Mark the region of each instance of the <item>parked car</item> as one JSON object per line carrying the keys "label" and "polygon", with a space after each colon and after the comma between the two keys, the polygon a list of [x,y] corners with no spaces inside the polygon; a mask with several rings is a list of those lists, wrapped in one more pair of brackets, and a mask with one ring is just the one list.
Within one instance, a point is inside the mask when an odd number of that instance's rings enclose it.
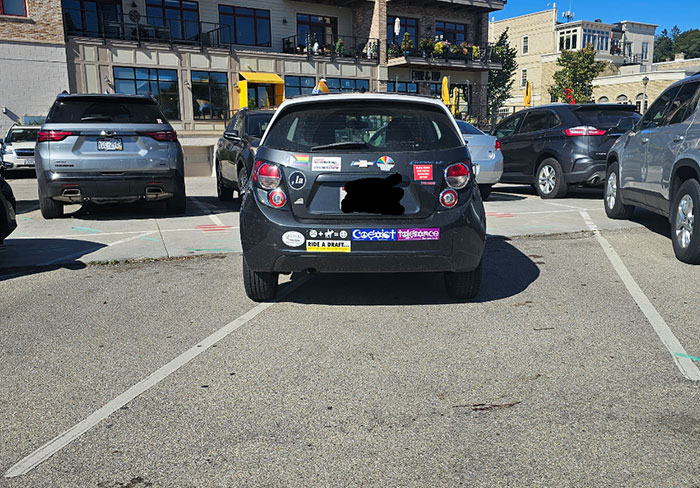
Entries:
{"label": "parked car", "polygon": [[687,263],[700,264],[700,221],[697,217],[700,206],[700,112],[698,108],[700,97],[700,73],[670,86],[649,108],[641,120],[615,143],[608,154],[604,203],[607,215],[611,218],[626,219],[631,216],[635,207],[639,206],[669,218],[671,226],[671,238],[675,255],[680,260]]}
{"label": "parked car", "polygon": [[227,126],[223,136],[218,141],[215,158],[217,185],[217,194],[220,201],[232,201],[234,190],[238,192],[239,196],[252,169],[257,146],[269,123],[274,113],[272,110],[254,110],[242,109],[236,113]]}
{"label": "parked car", "polygon": [[36,150],[36,165],[41,213],[47,219],[63,216],[64,203],[90,203],[131,202],[139,200],[164,200],[169,213],[178,214],[185,213],[186,205],[183,152],[175,131],[165,118],[155,100],[148,96],[102,94],[98,95],[59,95],[49,112],[48,116],[38,135]]}
{"label": "parked car", "polygon": [[531,184],[543,199],[558,198],[565,196],[569,185],[601,185],[605,178],[607,153],[614,142],[623,133],[618,126],[619,120],[632,118],[635,122],[640,118],[633,105],[595,104],[573,105],[553,104],[525,109],[505,119],[492,132],[500,140],[504,161],[502,182]]}
{"label": "parked car", "polygon": [[3,244],[5,238],[11,234],[17,226],[16,219],[16,201],[11,188],[4,178],[0,176],[0,245]]}
{"label": "parked car", "polygon": [[[441,101],[426,97],[392,94],[340,93],[297,97],[284,101],[272,119],[257,151],[254,172],[243,195],[240,213],[244,284],[247,295],[257,301],[272,299],[276,293],[279,273],[310,271],[329,272],[443,272],[448,295],[459,298],[473,298],[480,288],[486,225],[484,208],[476,185],[468,152],[455,121]],[[377,131],[382,131],[382,137],[372,138]]]}
{"label": "parked car", "polygon": [[464,140],[468,145],[468,149],[470,154],[476,177],[476,181],[480,190],[482,199],[487,200],[491,192],[493,184],[498,183],[503,173],[503,158],[500,141],[494,136],[488,135],[465,121],[457,120],[457,124],[460,130]]}
{"label": "parked car", "polygon": [[13,125],[7,132],[4,139],[0,139],[1,148],[0,153],[2,164],[5,170],[10,170],[26,168],[34,168],[35,164],[34,154],[37,137],[40,127],[38,126],[25,126]]}

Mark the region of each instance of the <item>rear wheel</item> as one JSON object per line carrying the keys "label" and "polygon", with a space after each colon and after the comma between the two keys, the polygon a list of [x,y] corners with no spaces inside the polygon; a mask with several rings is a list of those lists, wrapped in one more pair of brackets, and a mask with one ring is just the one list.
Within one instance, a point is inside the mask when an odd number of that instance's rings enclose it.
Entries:
{"label": "rear wheel", "polygon": [[174,196],[166,200],[166,209],[169,214],[176,215],[184,214],[186,211],[186,195],[184,177],[176,190]]}
{"label": "rear wheel", "polygon": [[621,197],[619,185],[619,167],[618,163],[612,163],[608,168],[606,181],[604,189],[604,198],[605,210],[608,217],[614,219],[629,219],[632,215],[635,207],[623,204]]}
{"label": "rear wheel", "polygon": [[244,258],[243,261],[243,278],[246,295],[253,301],[259,302],[272,300],[276,295],[278,287],[278,273],[272,272],[258,272],[250,270]]}
{"label": "rear wheel", "polygon": [[478,185],[482,199],[482,200],[486,201],[488,199],[492,189],[492,185],[488,184],[480,184]]}
{"label": "rear wheel", "polygon": [[561,198],[565,196],[567,192],[567,185],[564,180],[563,171],[558,161],[553,158],[546,158],[539,166],[536,173],[535,189],[543,199],[548,199]]}
{"label": "rear wheel", "polygon": [[216,168],[216,174],[217,194],[219,201],[229,201],[233,200],[233,189],[226,186],[224,182],[222,177],[220,164],[217,161]]}
{"label": "rear wheel", "polygon": [[462,299],[471,299],[476,297],[480,288],[482,276],[482,261],[475,270],[468,272],[445,272],[444,277],[445,285],[448,295],[453,298]]}
{"label": "rear wheel", "polygon": [[680,261],[691,264],[700,264],[700,224],[696,216],[697,213],[700,208],[700,183],[694,179],[689,179],[681,185],[673,201],[671,222],[672,226],[672,240],[674,252],[676,256]]}
{"label": "rear wheel", "polygon": [[44,219],[52,219],[62,217],[64,214],[64,204],[47,197],[40,197],[40,207],[41,213]]}
{"label": "rear wheel", "polygon": [[238,174],[238,193],[239,199],[242,199],[248,180],[248,175],[247,170],[245,164],[241,164]]}

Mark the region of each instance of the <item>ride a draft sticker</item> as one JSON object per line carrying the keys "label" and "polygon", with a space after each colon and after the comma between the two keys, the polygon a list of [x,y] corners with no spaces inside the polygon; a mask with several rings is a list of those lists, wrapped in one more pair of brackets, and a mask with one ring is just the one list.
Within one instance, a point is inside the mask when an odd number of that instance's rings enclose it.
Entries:
{"label": "ride a draft sticker", "polygon": [[312,162],[312,171],[341,171],[341,157],[313,157]]}
{"label": "ride a draft sticker", "polygon": [[309,252],[351,252],[351,241],[347,240],[317,240],[307,239],[306,244],[306,250]]}

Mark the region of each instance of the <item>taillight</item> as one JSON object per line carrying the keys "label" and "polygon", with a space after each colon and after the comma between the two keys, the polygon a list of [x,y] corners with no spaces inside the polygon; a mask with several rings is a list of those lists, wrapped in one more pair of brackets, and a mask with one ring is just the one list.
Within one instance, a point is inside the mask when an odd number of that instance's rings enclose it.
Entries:
{"label": "taillight", "polygon": [[448,208],[454,207],[458,203],[458,198],[457,193],[453,190],[449,189],[441,192],[439,199],[441,204],[445,207]]}
{"label": "taillight", "polygon": [[68,137],[73,135],[75,133],[68,131],[64,131],[51,130],[47,131],[38,131],[37,142],[54,142],[61,141]]}
{"label": "taillight", "polygon": [[605,135],[607,131],[598,129],[594,127],[588,126],[579,126],[564,130],[564,133],[568,136],[598,136]]}
{"label": "taillight", "polygon": [[274,208],[279,208],[285,205],[286,201],[286,195],[282,190],[278,189],[271,192],[268,197],[270,203]]}
{"label": "taillight", "polygon": [[168,130],[169,131],[160,131],[146,132],[143,134],[154,139],[161,142],[177,142],[177,135],[176,131],[172,131]]}
{"label": "taillight", "polygon": [[456,163],[449,166],[445,170],[445,178],[448,186],[457,189],[463,189],[467,184],[471,173],[468,165],[464,163]]}
{"label": "taillight", "polygon": [[254,175],[254,181],[258,182],[261,187],[268,190],[272,190],[278,186],[281,178],[280,174],[280,170],[278,166],[270,163],[264,163],[261,161],[256,162],[256,171]]}
{"label": "taillight", "polygon": [[495,145],[495,150],[501,150],[501,146],[502,148],[500,141],[497,139],[496,138]]}

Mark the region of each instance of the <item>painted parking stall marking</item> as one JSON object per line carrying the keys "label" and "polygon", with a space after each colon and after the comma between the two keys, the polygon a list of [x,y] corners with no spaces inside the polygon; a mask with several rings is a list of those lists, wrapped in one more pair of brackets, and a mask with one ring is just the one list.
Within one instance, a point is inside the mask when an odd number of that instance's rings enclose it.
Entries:
{"label": "painted parking stall marking", "polygon": [[197,230],[205,232],[214,232],[230,230],[233,227],[225,225],[209,224],[203,224],[197,226],[196,229]]}

